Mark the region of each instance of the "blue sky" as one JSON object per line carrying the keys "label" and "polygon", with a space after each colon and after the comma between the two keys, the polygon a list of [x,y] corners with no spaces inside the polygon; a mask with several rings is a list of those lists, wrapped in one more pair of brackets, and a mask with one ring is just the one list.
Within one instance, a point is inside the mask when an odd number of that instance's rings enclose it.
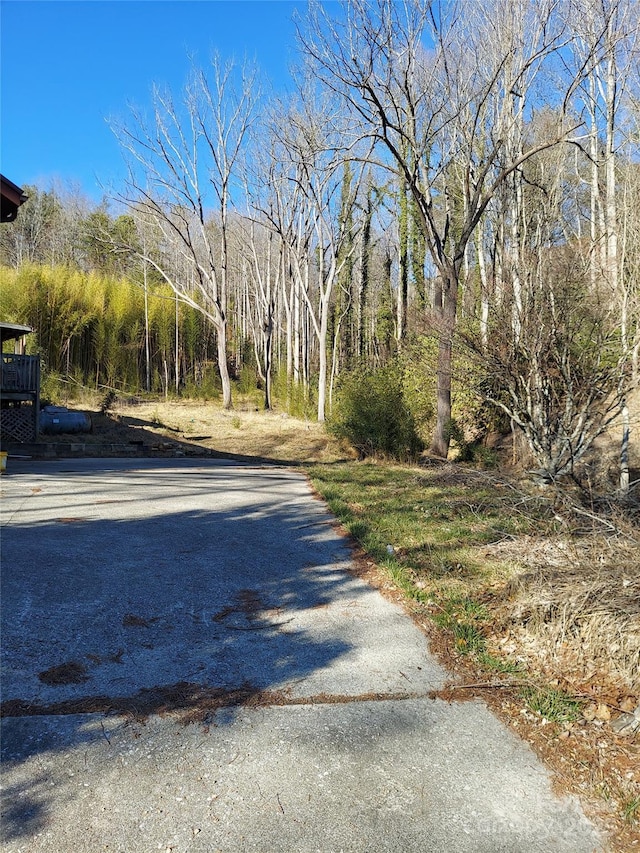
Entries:
{"label": "blue sky", "polygon": [[148,105],[152,83],[168,84],[176,94],[187,79],[191,55],[203,66],[215,49],[224,58],[253,59],[276,90],[288,86],[290,65],[295,59],[295,29],[292,19],[294,8],[304,12],[305,0],[0,0],[1,113],[0,166],[2,173],[16,184],[37,184],[46,188],[56,181],[78,185],[87,196],[99,202],[109,185],[118,182],[124,172],[118,146],[107,119],[127,116],[127,104]]}

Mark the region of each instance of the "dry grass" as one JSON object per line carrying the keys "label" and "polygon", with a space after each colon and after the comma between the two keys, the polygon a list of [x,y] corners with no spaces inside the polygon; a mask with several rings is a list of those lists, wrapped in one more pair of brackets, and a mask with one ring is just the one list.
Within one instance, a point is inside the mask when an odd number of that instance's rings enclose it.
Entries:
{"label": "dry grass", "polygon": [[218,405],[188,402],[142,403],[118,402],[109,418],[115,423],[136,432],[143,431],[187,447],[203,448],[217,453],[254,457],[289,463],[312,462],[330,462],[345,457],[345,452],[326,435],[323,424],[292,417],[284,413],[263,411],[239,401],[233,411],[226,411]]}
{"label": "dry grass", "polygon": [[501,643],[537,669],[561,674],[566,681],[579,685],[598,679],[603,687],[640,694],[640,543],[623,539],[611,539],[593,534],[579,539],[537,540],[530,537],[511,543],[502,543],[491,550],[503,559],[516,559],[526,570],[513,578],[504,591],[496,612],[496,627],[500,627]]}
{"label": "dry grass", "polygon": [[247,461],[269,461],[294,465],[309,463],[326,463],[353,458],[353,453],[325,433],[324,425],[307,419],[294,417],[282,412],[259,409],[251,399],[236,396],[233,410],[224,410],[219,403],[183,400],[179,401],[148,401],[133,397],[116,399],[107,412],[101,412],[99,396],[86,394],[81,402],[64,404],[90,415],[93,425],[92,433],[88,434],[42,436],[42,440],[49,443],[83,445],[118,445],[117,455],[142,451],[148,454],[195,456],[231,456]]}

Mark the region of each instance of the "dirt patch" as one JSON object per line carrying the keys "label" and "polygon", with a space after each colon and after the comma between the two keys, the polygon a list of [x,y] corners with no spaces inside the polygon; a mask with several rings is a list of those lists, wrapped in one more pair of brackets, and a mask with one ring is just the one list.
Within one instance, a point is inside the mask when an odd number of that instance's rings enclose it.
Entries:
{"label": "dirt patch", "polygon": [[40,681],[49,686],[58,686],[83,683],[88,680],[88,675],[86,667],[80,662],[76,661],[73,661],[55,666],[39,673],[38,677]]}
{"label": "dirt patch", "polygon": [[120,697],[112,697],[104,695],[92,696],[55,703],[42,704],[17,700],[10,700],[0,705],[1,715],[5,717],[21,716],[66,715],[94,713],[117,714],[129,716],[138,721],[143,721],[153,714],[164,714],[182,712],[205,714],[226,707],[244,704],[261,692],[249,684],[233,691],[220,688],[208,688],[201,685],[187,682],[179,682],[175,684],[141,689],[134,696]]}
{"label": "dirt patch", "polygon": [[153,622],[157,621],[157,618],[147,619],[128,612],[123,618],[122,623],[122,627],[135,627],[150,628]]}
{"label": "dirt patch", "polygon": [[235,614],[241,614],[249,620],[255,619],[266,607],[259,594],[256,590],[248,589],[242,589],[236,595],[236,604],[226,606],[212,617],[212,621],[221,622]]}
{"label": "dirt patch", "polygon": [[236,603],[228,605],[212,616],[212,621],[225,624],[226,629],[241,631],[276,630],[292,621],[292,619],[282,619],[283,608],[279,607],[271,607],[263,601],[256,590],[244,589],[235,594]]}

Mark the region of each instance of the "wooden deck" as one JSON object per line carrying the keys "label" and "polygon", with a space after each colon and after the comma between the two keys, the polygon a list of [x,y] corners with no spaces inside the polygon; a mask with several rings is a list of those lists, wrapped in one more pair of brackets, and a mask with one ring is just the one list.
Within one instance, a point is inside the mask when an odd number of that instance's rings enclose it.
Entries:
{"label": "wooden deck", "polygon": [[0,367],[0,391],[4,397],[5,393],[16,394],[33,394],[39,389],[40,369],[40,361],[39,356],[29,356],[3,352]]}
{"label": "wooden deck", "polygon": [[2,353],[0,364],[0,424],[2,443],[19,442],[33,442],[37,439],[39,418],[40,360],[39,356],[29,356],[11,353]]}

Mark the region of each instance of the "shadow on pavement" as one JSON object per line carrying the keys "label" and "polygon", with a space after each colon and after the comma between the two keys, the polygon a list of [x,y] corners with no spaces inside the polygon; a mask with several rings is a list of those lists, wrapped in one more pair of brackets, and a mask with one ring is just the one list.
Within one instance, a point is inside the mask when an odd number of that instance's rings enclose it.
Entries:
{"label": "shadow on pavement", "polygon": [[[153,714],[175,714],[183,722],[209,722],[219,709],[284,700],[290,687],[349,652],[351,645],[328,624],[319,632],[298,623],[295,615],[321,609],[345,594],[351,603],[362,589],[343,568],[349,551],[333,529],[322,505],[299,493],[287,498],[290,479],[280,471],[261,472],[260,478],[239,478],[231,466],[199,469],[185,462],[179,470],[126,470],[126,478],[121,478],[120,472],[107,461],[92,471],[74,471],[72,461],[54,463],[42,487],[27,488],[25,502],[5,524],[2,541],[3,641],[2,761],[12,770],[39,753],[60,752],[107,736],[104,725],[87,725],[87,714],[123,715],[136,723]],[[6,789],[2,836],[5,840],[33,834],[46,819],[46,781]],[[233,712],[216,716],[216,726],[233,722]],[[189,509],[176,512],[176,491]],[[47,721],[36,727],[33,717],[47,714]],[[225,509],[214,495],[223,488]],[[46,492],[46,506],[37,498]],[[97,494],[95,476],[102,478]],[[73,489],[59,486],[66,479]]]}
{"label": "shadow on pavement", "polygon": [[[210,712],[222,707],[264,701],[265,691],[280,691],[349,652],[351,645],[326,625],[320,634],[296,623],[295,613],[321,609],[344,594],[352,601],[361,589],[339,563],[348,559],[348,549],[333,530],[321,504],[308,500],[282,507],[282,498],[261,500],[252,481],[250,502],[243,501],[243,481],[223,486],[235,508],[167,513],[164,502],[173,503],[176,472],[155,471],[152,513],[133,472],[127,479],[128,489],[91,502],[94,485],[78,477],[73,495],[55,492],[55,480],[47,497],[49,518],[7,525],[3,535],[2,587],[3,591],[3,717],[15,717],[48,714],[125,713],[139,719],[154,713],[177,711]],[[40,749],[56,749],[54,742],[18,743],[6,733],[2,743],[4,760],[22,760]],[[190,473],[190,483],[180,482],[180,491],[206,506],[206,494],[217,485],[216,475]],[[122,517],[112,519],[96,518],[107,504]],[[276,471],[260,478],[270,490],[280,475]]]}

